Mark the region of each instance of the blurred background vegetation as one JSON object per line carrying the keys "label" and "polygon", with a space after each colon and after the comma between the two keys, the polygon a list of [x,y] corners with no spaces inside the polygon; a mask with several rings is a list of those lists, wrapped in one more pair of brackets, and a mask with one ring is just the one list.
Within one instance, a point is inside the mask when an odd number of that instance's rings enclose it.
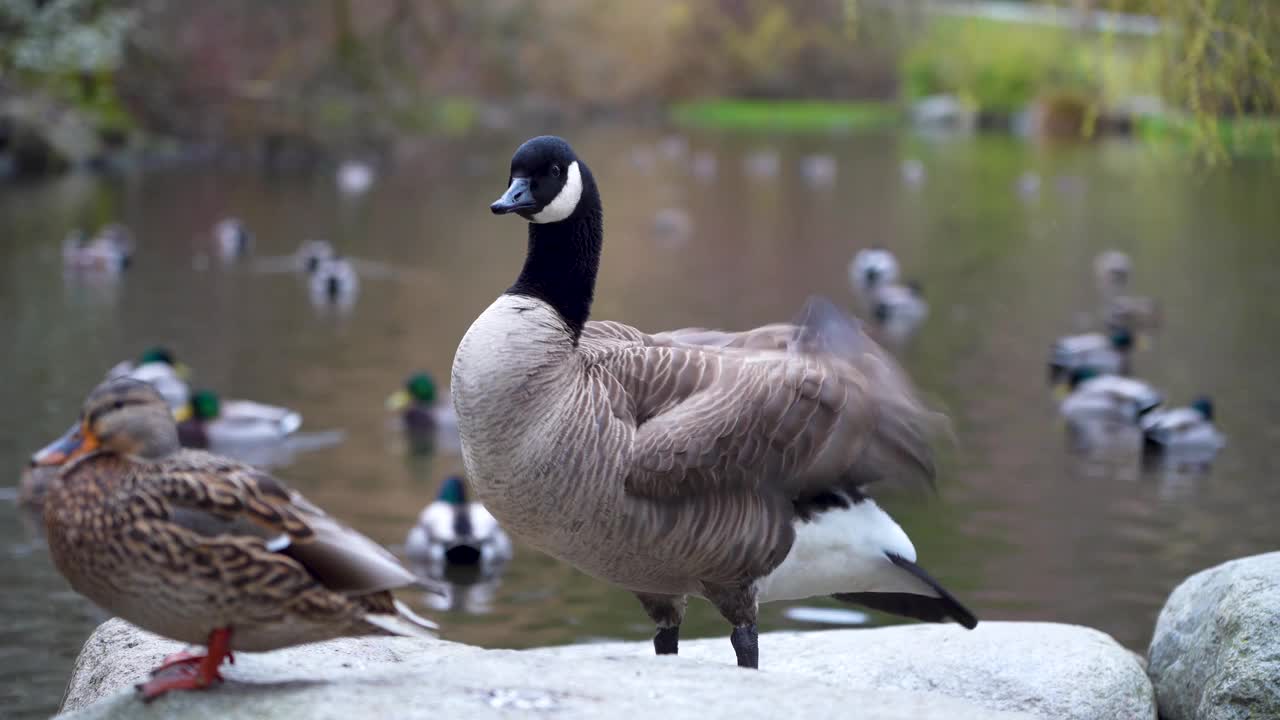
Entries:
{"label": "blurred background vegetation", "polygon": [[1086,137],[1114,130],[1187,142],[1212,161],[1238,153],[1278,153],[1280,2],[1241,0],[1055,0],[985,3],[908,0],[649,0],[643,3],[563,0],[0,0],[0,147],[13,169],[49,171],[86,158],[100,162],[115,149],[232,148],[276,163],[322,156],[331,148],[378,147],[407,135],[447,135],[528,123],[618,119],[730,126],[849,127],[895,123],[923,98],[946,96],[976,116],[979,127],[1020,127],[1034,133]]}

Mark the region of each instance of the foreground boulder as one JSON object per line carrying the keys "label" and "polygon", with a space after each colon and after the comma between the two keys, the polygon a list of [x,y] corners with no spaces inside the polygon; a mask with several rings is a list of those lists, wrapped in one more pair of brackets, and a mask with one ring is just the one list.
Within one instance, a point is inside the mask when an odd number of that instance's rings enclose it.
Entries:
{"label": "foreground boulder", "polygon": [[726,638],[684,642],[680,658],[654,657],[649,642],[573,646],[524,651],[486,650],[441,640],[381,639],[340,640],[270,653],[237,655],[236,665],[224,667],[227,683],[211,692],[173,694],[144,706],[130,690],[163,657],[181,646],[112,619],[93,633],[79,658],[64,701],[64,712],[75,718],[177,717],[196,718],[505,717],[543,711],[556,719],[599,716],[685,718],[773,718],[781,714],[818,718],[950,719],[1079,718],[1155,718],[1151,687],[1136,659],[1107,636],[1085,628],[1049,624],[985,623],[973,632],[939,626],[769,634],[761,637],[763,672],[741,670],[731,665],[733,654]]}
{"label": "foreground boulder", "polygon": [[1149,672],[1156,688],[1161,717],[1167,720],[1232,720],[1250,718],[1280,718],[1280,551],[1231,561],[1191,576],[1174,590],[1159,616],[1149,652]]}

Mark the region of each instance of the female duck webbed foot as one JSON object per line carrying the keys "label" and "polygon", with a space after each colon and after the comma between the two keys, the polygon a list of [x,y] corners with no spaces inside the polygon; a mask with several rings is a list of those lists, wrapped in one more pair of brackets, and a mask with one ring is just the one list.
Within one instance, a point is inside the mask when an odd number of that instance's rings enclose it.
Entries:
{"label": "female duck webbed foot", "polygon": [[153,678],[136,686],[144,702],[149,702],[172,690],[203,690],[223,680],[218,668],[225,659],[234,664],[234,658],[229,650],[230,630],[223,627],[210,633],[207,653],[203,655],[183,651],[169,656],[151,672]]}

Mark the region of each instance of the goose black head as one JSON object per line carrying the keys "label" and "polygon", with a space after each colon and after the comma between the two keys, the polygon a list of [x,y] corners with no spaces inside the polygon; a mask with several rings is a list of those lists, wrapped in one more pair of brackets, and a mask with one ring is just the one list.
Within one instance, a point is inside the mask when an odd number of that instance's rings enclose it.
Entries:
{"label": "goose black head", "polygon": [[578,209],[584,187],[583,168],[573,150],[565,140],[552,136],[539,136],[527,141],[517,149],[511,161],[508,189],[491,207],[493,214],[515,213],[533,223],[554,223],[569,219]]}

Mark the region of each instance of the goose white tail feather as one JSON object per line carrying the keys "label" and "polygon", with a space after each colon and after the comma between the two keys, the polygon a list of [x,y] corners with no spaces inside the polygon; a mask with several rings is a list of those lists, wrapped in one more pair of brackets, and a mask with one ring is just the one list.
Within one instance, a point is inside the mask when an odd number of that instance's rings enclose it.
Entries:
{"label": "goose white tail feather", "polygon": [[850,504],[848,508],[828,510],[807,521],[797,521],[795,542],[783,563],[767,576],[757,581],[757,598],[761,603],[844,593],[871,592],[896,592],[938,597],[934,588],[890,561],[889,553],[914,562],[916,551],[909,538],[897,523],[872,500],[864,498]]}

